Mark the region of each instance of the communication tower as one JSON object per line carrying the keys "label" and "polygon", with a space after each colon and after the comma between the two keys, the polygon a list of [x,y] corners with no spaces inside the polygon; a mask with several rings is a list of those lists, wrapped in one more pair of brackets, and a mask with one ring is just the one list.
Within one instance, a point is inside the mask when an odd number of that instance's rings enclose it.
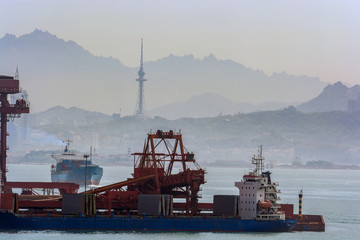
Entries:
{"label": "communication tower", "polygon": [[135,111],[135,115],[138,116],[144,116],[145,114],[145,108],[144,89],[144,82],[148,80],[144,78],[145,73],[143,69],[143,39],[141,39],[141,51],[140,68],[138,72],[138,76],[140,77],[135,80],[139,82],[138,96],[137,103]]}

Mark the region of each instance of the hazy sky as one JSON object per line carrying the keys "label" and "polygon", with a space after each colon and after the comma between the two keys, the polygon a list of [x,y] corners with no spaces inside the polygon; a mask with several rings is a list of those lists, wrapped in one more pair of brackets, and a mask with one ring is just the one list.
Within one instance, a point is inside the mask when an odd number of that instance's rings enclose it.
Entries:
{"label": "hazy sky", "polygon": [[190,53],[200,59],[212,53],[219,59],[231,59],[254,69],[260,69],[269,74],[282,71],[297,75],[319,76],[322,81],[328,82],[343,81],[352,84],[360,84],[360,0],[258,0],[197,0],[118,0],[0,0],[0,38],[9,32],[18,36],[31,32],[36,28],[50,32],[65,40],[73,40],[95,55],[102,56],[113,56],[128,66],[139,66],[140,39],[144,37],[145,61],[153,61],[171,54],[182,56]]}

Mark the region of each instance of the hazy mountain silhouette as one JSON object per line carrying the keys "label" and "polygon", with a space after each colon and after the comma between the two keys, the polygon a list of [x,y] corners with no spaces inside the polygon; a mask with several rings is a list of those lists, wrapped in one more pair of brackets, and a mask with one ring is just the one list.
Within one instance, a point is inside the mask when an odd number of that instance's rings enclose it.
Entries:
{"label": "hazy mountain silhouette", "polygon": [[[313,78],[305,76],[295,76],[284,73],[275,73],[270,76],[261,71],[248,68],[243,65],[230,60],[218,60],[212,54],[202,60],[196,59],[191,55],[180,57],[172,55],[154,62],[150,62],[146,64],[147,76],[153,76],[146,87],[151,92],[160,92],[156,89],[167,89],[152,97],[159,100],[164,99],[169,99],[169,103],[178,102],[183,102],[193,96],[209,93],[216,93],[234,102],[249,102],[254,104],[266,102],[304,102],[318,95],[326,84],[322,82],[317,78]],[[171,101],[170,99],[175,99],[178,101]]]}
{"label": "hazy mountain silhouette", "polygon": [[[31,111],[41,111],[57,105],[68,107],[75,106],[85,109],[111,114],[122,109],[125,114],[132,114],[135,109],[138,91],[138,86],[136,81],[138,68],[125,67],[117,58],[95,56],[72,41],[65,41],[46,31],[36,30],[34,32],[17,37],[9,34],[0,39],[0,51],[2,55],[0,59],[0,73],[6,75],[14,75],[17,64],[19,66],[21,86],[28,91],[31,104]],[[172,103],[185,101],[193,96],[209,93],[215,93],[234,102],[248,102],[255,104],[266,102],[304,102],[318,95],[326,84],[315,77],[295,76],[284,73],[274,73],[269,77],[261,71],[252,69],[230,60],[219,60],[212,54],[202,59],[196,59],[191,55],[181,57],[170,55],[156,61],[144,63],[145,76],[148,80],[145,84],[145,102],[148,110]],[[213,112],[206,112],[208,116]]]}
{"label": "hazy mountain silhouette", "polygon": [[95,125],[99,123],[103,123],[112,120],[112,117],[103,113],[86,111],[86,110],[75,107],[67,108],[60,106],[56,106],[45,111],[37,113],[30,114],[28,118],[30,120],[33,127],[38,127],[44,125],[49,125],[62,127],[66,126],[77,127],[82,126]]}
{"label": "hazy mountain silhouette", "polygon": [[[335,111],[318,113],[305,113],[297,111],[295,107],[288,107],[284,109],[275,111],[264,111],[245,114],[239,114],[206,118],[183,118],[175,120],[169,120],[159,117],[150,118],[124,117],[115,119],[108,115],[76,108],[64,108],[58,106],[43,112],[29,115],[29,129],[37,129],[37,133],[25,138],[37,149],[45,150],[60,149],[58,145],[54,147],[47,142],[43,142],[43,138],[50,139],[55,136],[60,140],[70,138],[77,142],[78,149],[84,152],[89,150],[89,146],[94,146],[100,152],[104,154],[113,154],[126,153],[130,147],[133,152],[142,151],[144,139],[149,131],[177,129],[181,129],[184,135],[184,140],[188,149],[195,152],[198,159],[209,161],[219,161],[220,165],[222,160],[248,161],[247,156],[251,156],[255,152],[258,145],[263,144],[267,150],[268,160],[275,160],[285,163],[291,163],[296,156],[301,158],[301,162],[323,160],[338,164],[359,164],[359,157],[360,151],[359,146],[360,112]],[[12,144],[11,148],[13,152],[18,148],[22,151],[29,145]],[[38,131],[48,133],[37,138]],[[9,136],[16,136],[16,132],[12,131]]]}
{"label": "hazy mountain silhouette", "polygon": [[244,102],[238,103],[234,102],[215,93],[206,93],[206,94],[194,96],[190,98],[184,102],[179,102],[159,107],[151,110],[150,113],[153,116],[160,116],[164,117],[168,119],[176,119],[184,117],[190,118],[211,117],[222,115],[231,115],[239,113],[247,113],[256,111],[273,110],[281,109],[290,105],[286,103],[268,102],[260,104],[255,104]]}
{"label": "hazy mountain silhouette", "polygon": [[[118,112],[120,107],[127,101],[133,98],[132,92],[136,93],[137,87],[134,80],[136,77],[136,69],[132,69],[124,66],[119,60],[112,58],[96,57],[72,41],[65,41],[47,32],[36,30],[34,32],[17,37],[8,34],[0,40],[0,51],[3,55],[0,59],[0,71],[2,74],[13,75],[17,64],[19,67],[21,86],[28,91],[31,104],[31,111],[41,111],[57,105],[62,105],[67,107],[76,106],[89,110],[107,112]],[[136,99],[134,99],[134,107]]]}
{"label": "hazy mountain silhouette", "polygon": [[308,102],[301,104],[297,107],[299,111],[308,112],[325,112],[338,110],[341,111],[348,111],[348,104],[349,100],[355,100],[359,99],[360,95],[360,85],[356,85],[350,88],[341,83],[342,82],[337,82],[334,84],[326,86],[319,96],[313,99]]}

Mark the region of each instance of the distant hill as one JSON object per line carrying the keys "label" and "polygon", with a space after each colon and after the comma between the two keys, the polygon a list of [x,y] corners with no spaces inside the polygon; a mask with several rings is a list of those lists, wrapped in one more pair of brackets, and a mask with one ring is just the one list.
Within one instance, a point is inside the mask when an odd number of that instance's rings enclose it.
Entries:
{"label": "distant hill", "polygon": [[[289,107],[281,110],[256,112],[245,114],[226,115],[208,118],[182,118],[175,120],[169,120],[161,117],[147,118],[128,117],[114,118],[107,115],[87,111],[77,108],[70,108],[56,107],[35,115],[36,121],[29,121],[28,137],[17,138],[16,128],[10,131],[10,138],[14,138],[11,144],[9,153],[16,153],[16,149],[31,151],[31,146],[40,151],[56,150],[60,149],[61,140],[69,138],[74,140],[74,145],[82,152],[87,152],[92,145],[100,155],[118,154],[126,154],[130,148],[131,152],[142,151],[145,137],[149,131],[164,130],[181,130],[184,137],[184,143],[187,149],[196,153],[196,158],[203,162],[230,161],[248,162],[249,158],[256,152],[259,145],[263,145],[267,161],[275,161],[287,164],[297,159],[303,164],[309,161],[325,161],[340,165],[360,165],[359,159],[360,149],[360,112],[335,111],[319,113],[305,113],[297,111],[295,107]],[[31,113],[28,119],[34,119]],[[20,141],[23,145],[15,142]],[[115,158],[113,164],[117,163]]]}
{"label": "distant hill", "polygon": [[[7,34],[0,41],[0,51],[2,55],[0,59],[0,74],[13,75],[17,66],[19,67],[20,79],[20,83],[23,88],[27,90],[31,104],[31,112],[36,112],[43,111],[53,106],[60,105],[67,107],[76,106],[85,109],[107,113],[119,112],[120,107],[125,105],[125,101],[132,98],[136,94],[137,88],[135,81],[136,75],[136,69],[125,67],[118,59],[99,57],[95,56],[74,42],[72,41],[65,41],[48,32],[39,30],[35,30],[34,32],[17,37],[13,35]],[[135,108],[136,99],[135,97],[132,109]]]}
{"label": "distant hill", "polygon": [[[68,107],[75,106],[92,111],[102,112],[108,114],[117,113],[121,110],[124,115],[132,114],[135,109],[138,91],[138,86],[136,81],[138,68],[125,67],[119,60],[111,57],[101,57],[93,55],[73,41],[65,41],[46,31],[36,30],[34,32],[17,37],[9,33],[0,39],[0,73],[6,75],[13,75],[17,65],[19,68],[21,85],[29,94],[32,112],[40,112],[57,105]],[[285,73],[275,73],[269,76],[260,70],[255,70],[230,60],[219,60],[212,54],[202,59],[196,59],[191,55],[181,57],[170,55],[156,61],[144,63],[145,76],[148,80],[145,84],[145,103],[148,110],[169,104],[185,101],[191,97],[208,93],[214,93],[236,103],[241,102],[248,102],[254,104],[266,102],[278,102],[282,103],[297,102],[304,102],[318,95],[326,84],[316,77],[296,76]],[[203,116],[208,116],[214,113],[206,111]]]}
{"label": "distant hill", "polygon": [[163,106],[150,110],[150,114],[153,116],[160,116],[164,117],[168,119],[176,119],[184,117],[191,118],[212,117],[224,115],[231,115],[239,113],[247,113],[257,111],[272,110],[276,110],[284,108],[292,104],[283,103],[269,102],[261,104],[253,104],[244,102],[240,103],[234,102],[215,93],[206,93],[208,94],[199,95],[191,97],[187,101],[170,104]]}
{"label": "distant hill", "polygon": [[[56,150],[60,150],[63,144],[62,141],[69,138],[73,140],[76,146],[83,147],[83,150],[88,151],[90,145],[87,145],[87,141],[93,141],[98,136],[94,132],[98,131],[100,126],[113,120],[113,117],[102,113],[89,111],[75,107],[66,108],[61,106],[57,106],[41,112],[37,113],[23,114],[20,118],[9,121],[8,126],[9,137],[8,138],[8,142],[11,147],[11,151],[8,153],[18,153],[29,152],[34,150],[39,151]],[[81,129],[83,128],[89,129],[87,135],[82,137],[87,139],[83,141],[73,134],[73,129]]]}
{"label": "distant hill", "polygon": [[[172,103],[183,102],[192,97],[209,93],[215,93],[235,103],[242,102],[246,102],[256,104],[267,102],[281,102],[279,103],[303,102],[316,97],[327,84],[316,78],[290,75],[284,72],[280,73],[274,73],[270,76],[259,70],[252,69],[231,60],[220,60],[211,54],[203,59],[195,59],[193,55],[182,56],[182,57],[170,55],[155,62],[150,62],[146,63],[146,72],[149,79],[146,86],[146,98],[148,103],[148,97],[149,91],[153,94],[151,98],[155,99],[159,102],[163,102],[159,106]],[[152,105],[147,104],[148,109],[153,109]],[[164,99],[168,100],[164,103]]]}
{"label": "distant hill", "polygon": [[29,121],[31,121],[31,126],[36,128],[36,127],[45,125],[78,127],[85,126],[93,125],[110,121],[112,117],[103,113],[87,111],[76,107],[66,108],[60,106],[56,106],[45,111],[38,113],[30,114],[28,117]]}
{"label": "distant hill", "polygon": [[335,110],[342,111],[349,111],[349,101],[353,100],[354,101],[360,101],[360,85],[356,85],[350,88],[346,86],[340,82],[330,85],[326,86],[323,90],[318,96],[311,100],[298,106],[297,109],[304,112],[320,112],[337,111]]}

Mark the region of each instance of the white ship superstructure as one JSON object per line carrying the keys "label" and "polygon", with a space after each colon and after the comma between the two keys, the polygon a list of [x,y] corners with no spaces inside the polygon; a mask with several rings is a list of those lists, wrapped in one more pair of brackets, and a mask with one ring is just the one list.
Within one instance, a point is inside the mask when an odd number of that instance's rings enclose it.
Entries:
{"label": "white ship superstructure", "polygon": [[277,220],[281,219],[285,219],[285,214],[277,209],[280,208],[276,201],[280,200],[277,194],[281,192],[277,188],[278,184],[271,182],[270,172],[263,172],[264,166],[264,159],[262,155],[262,146],[260,146],[259,152],[257,156],[253,155],[252,162],[255,166],[255,170],[243,176],[243,180],[240,182],[235,182],[235,186],[239,188],[239,212],[242,219]]}

